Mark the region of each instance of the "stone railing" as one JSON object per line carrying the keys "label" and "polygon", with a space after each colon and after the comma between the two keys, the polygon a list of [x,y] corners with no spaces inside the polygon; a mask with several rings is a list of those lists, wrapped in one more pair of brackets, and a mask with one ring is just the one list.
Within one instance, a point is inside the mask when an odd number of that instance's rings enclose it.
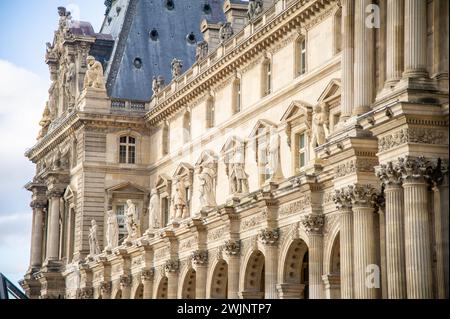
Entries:
{"label": "stone railing", "polygon": [[135,101],[116,99],[111,99],[111,110],[114,111],[145,111],[146,109],[146,103],[141,101]]}

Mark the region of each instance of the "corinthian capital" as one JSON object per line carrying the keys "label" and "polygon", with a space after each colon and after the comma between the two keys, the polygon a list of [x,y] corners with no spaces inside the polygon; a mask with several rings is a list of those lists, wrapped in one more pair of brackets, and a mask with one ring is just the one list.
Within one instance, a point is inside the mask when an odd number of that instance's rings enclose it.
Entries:
{"label": "corinthian capital", "polygon": [[174,273],[178,272],[179,268],[179,260],[171,259],[169,260],[167,260],[165,264],[165,268],[166,272]]}
{"label": "corinthian capital", "polygon": [[387,164],[383,164],[376,170],[376,174],[377,176],[385,185],[390,186],[396,186],[401,184],[402,180],[402,176],[400,167],[392,162],[388,162]]}
{"label": "corinthian capital", "polygon": [[264,229],[260,231],[259,236],[259,237],[261,241],[264,245],[273,245],[277,244],[279,237],[279,230],[277,229]]}
{"label": "corinthian capital", "polygon": [[46,202],[39,200],[34,200],[30,203],[30,207],[34,209],[41,209],[46,207]]}
{"label": "corinthian capital", "polygon": [[335,194],[333,196],[333,201],[335,202],[337,210],[351,209],[352,205],[352,202],[350,193],[347,188],[343,188],[341,189],[335,190]]}
{"label": "corinthian capital", "polygon": [[240,241],[238,240],[228,240],[225,242],[224,249],[225,251],[228,256],[235,256],[239,254],[240,252]]}
{"label": "corinthian capital", "polygon": [[307,234],[321,234],[324,224],[324,216],[322,215],[313,214],[303,215],[300,221],[302,226]]}
{"label": "corinthian capital", "polygon": [[120,281],[120,286],[123,288],[132,286],[131,285],[131,276],[127,275],[121,275],[120,278],[119,283]]}
{"label": "corinthian capital", "polygon": [[196,265],[206,265],[208,262],[208,251],[206,250],[197,250],[192,253],[192,260],[195,266]]}
{"label": "corinthian capital", "polygon": [[107,281],[108,282],[104,281],[106,282],[101,282],[100,285],[100,290],[103,294],[107,294],[111,293],[111,289],[112,285],[111,282]]}
{"label": "corinthian capital", "polygon": [[83,287],[85,288],[81,288],[78,292],[78,294],[77,298],[80,299],[93,299],[93,288],[91,287]]}
{"label": "corinthian capital", "polygon": [[378,199],[379,192],[371,185],[363,185],[357,184],[348,186],[350,195],[352,199],[352,203],[353,207],[356,206],[363,206],[372,207],[376,206]]}
{"label": "corinthian capital", "polygon": [[422,156],[418,157],[406,156],[398,159],[398,166],[402,175],[403,179],[408,181],[422,179],[427,179],[432,172],[432,163]]}
{"label": "corinthian capital", "polygon": [[141,272],[141,279],[144,281],[148,281],[153,279],[154,278],[154,274],[155,272],[154,268],[149,268],[151,269],[146,269]]}

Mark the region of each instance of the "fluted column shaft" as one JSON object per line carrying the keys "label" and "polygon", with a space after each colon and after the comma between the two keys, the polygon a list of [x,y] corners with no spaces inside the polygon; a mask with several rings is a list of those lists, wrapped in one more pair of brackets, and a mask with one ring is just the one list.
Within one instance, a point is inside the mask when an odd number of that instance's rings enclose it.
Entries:
{"label": "fluted column shaft", "polygon": [[438,299],[445,299],[445,292],[446,288],[445,285],[444,262],[443,242],[442,221],[441,200],[441,196],[439,188],[436,184],[433,188],[433,192],[434,206],[433,204],[434,212],[434,224],[436,259],[436,290]]}
{"label": "fluted column shaft", "polygon": [[265,247],[266,256],[265,254],[265,299],[278,299],[278,295],[276,287],[277,282],[278,250],[278,246],[275,244],[267,244]]}
{"label": "fluted column shaft", "polygon": [[238,296],[239,290],[239,256],[234,255],[230,255],[228,259],[228,299],[239,299],[239,294]]}
{"label": "fluted column shaft", "polygon": [[448,175],[444,178],[444,183],[439,187],[441,203],[440,206],[441,210],[442,222],[442,246],[441,246],[443,253],[444,281],[445,285],[445,298],[449,298],[449,196],[448,179]]}
{"label": "fluted column shaft", "polygon": [[344,121],[352,115],[353,101],[353,91],[354,49],[354,26],[355,4],[355,0],[342,0],[342,24],[343,28],[342,33],[342,45],[343,49],[341,58],[342,70],[342,96],[341,117],[341,121]]}
{"label": "fluted column shaft", "polygon": [[154,281],[153,278],[145,278],[143,281],[143,299],[153,299],[153,285]]}
{"label": "fluted column shaft", "polygon": [[59,225],[60,205],[60,201],[61,195],[53,192],[50,196],[50,209],[48,223],[47,247],[46,250],[46,260],[59,260]]}
{"label": "fluted column shaft", "polygon": [[322,276],[323,262],[323,238],[321,234],[312,233],[309,238],[309,299],[324,299],[323,291],[324,291]]}
{"label": "fluted column shaft", "polygon": [[360,0],[355,2],[355,48],[354,53],[355,57],[354,72],[355,76],[354,81],[354,104],[353,115],[360,115],[370,111],[370,107],[373,101],[374,93],[374,29],[366,25],[366,9],[368,5],[372,4],[372,0]]}
{"label": "fluted column shaft", "polygon": [[168,285],[167,299],[177,299],[178,281],[178,273],[173,271],[169,271],[168,273],[167,271]]}
{"label": "fluted column shaft", "polygon": [[341,291],[341,299],[353,299],[353,219],[352,212],[351,208],[341,208],[340,213],[340,255]]}
{"label": "fluted column shaft", "polygon": [[388,286],[387,281],[387,277],[386,244],[386,217],[385,210],[380,208],[378,212],[379,217],[380,239],[380,248],[381,276],[381,280],[382,296],[383,300],[388,298],[388,293],[387,288]]}
{"label": "fluted column shaft", "polygon": [[433,298],[432,271],[430,244],[430,235],[427,199],[427,184],[423,178],[410,178],[405,179],[403,184],[404,190],[405,216],[405,242],[406,264],[407,298],[412,299],[424,299]]}
{"label": "fluted column shaft", "polygon": [[196,268],[196,299],[205,299],[206,297],[206,290],[207,270],[207,264],[203,264],[205,265],[197,265]]}
{"label": "fluted column shaft", "polygon": [[403,77],[414,78],[426,77],[428,75],[427,68],[427,0],[406,0],[405,5],[405,45],[404,49],[405,55],[405,71]]}
{"label": "fluted column shaft", "polygon": [[404,56],[403,52],[404,38],[404,0],[387,0],[387,22],[386,55],[386,86],[392,86],[401,79],[403,70],[403,64]]}
{"label": "fluted column shaft", "polygon": [[374,208],[369,206],[361,206],[353,204],[354,240],[354,297],[357,299],[375,299],[377,296],[377,290],[373,287],[369,286],[367,278],[368,274],[366,272],[371,265],[376,265],[376,251],[374,225]]}
{"label": "fluted column shaft", "polygon": [[406,299],[406,279],[405,256],[404,233],[404,196],[402,187],[398,184],[387,184],[385,191],[386,215],[386,256],[388,287],[388,299]]}
{"label": "fluted column shaft", "polygon": [[45,205],[35,204],[33,206],[33,223],[32,236],[30,260],[30,264],[31,268],[39,268],[42,264],[42,256],[43,226],[43,222],[44,214],[43,209]]}

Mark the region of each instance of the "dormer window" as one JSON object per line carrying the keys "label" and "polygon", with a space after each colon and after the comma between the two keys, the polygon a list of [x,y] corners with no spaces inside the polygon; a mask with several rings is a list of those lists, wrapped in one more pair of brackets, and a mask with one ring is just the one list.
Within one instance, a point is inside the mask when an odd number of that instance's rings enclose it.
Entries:
{"label": "dormer window", "polygon": [[119,163],[124,164],[135,164],[136,160],[136,140],[134,137],[128,136],[122,136],[121,138],[120,136],[119,155]]}

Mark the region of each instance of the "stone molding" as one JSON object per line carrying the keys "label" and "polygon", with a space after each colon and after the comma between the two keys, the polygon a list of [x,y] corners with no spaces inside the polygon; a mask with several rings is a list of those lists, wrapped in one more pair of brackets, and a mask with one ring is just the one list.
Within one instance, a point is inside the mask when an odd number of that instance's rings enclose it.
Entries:
{"label": "stone molding", "polygon": [[303,228],[307,234],[312,234],[317,235],[322,234],[323,228],[325,221],[324,215],[312,214],[308,214],[303,216],[302,215],[301,221],[300,221]]}

